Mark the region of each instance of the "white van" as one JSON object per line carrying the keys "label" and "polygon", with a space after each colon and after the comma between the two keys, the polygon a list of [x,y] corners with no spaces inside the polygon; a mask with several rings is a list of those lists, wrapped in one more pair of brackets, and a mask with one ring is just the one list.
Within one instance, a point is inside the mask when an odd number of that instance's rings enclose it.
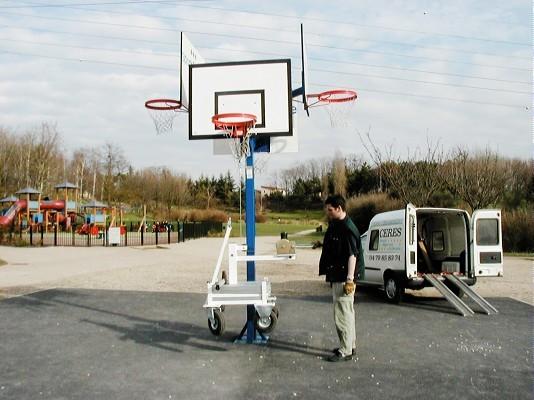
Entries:
{"label": "white van", "polygon": [[369,229],[362,236],[365,265],[365,275],[357,284],[377,286],[383,286],[387,300],[394,303],[399,302],[405,288],[420,289],[429,286],[434,286],[447,297],[452,293],[458,298],[473,291],[467,287],[474,285],[478,276],[503,276],[503,263],[501,217],[501,210],[476,210],[471,217],[467,211],[459,209],[431,208],[417,208],[409,203],[405,209],[382,213],[374,216],[370,222]]}

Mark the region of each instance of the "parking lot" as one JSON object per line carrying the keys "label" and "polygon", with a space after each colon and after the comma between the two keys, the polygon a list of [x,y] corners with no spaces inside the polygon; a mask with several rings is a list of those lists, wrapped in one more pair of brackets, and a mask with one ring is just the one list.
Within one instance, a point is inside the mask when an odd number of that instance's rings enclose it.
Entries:
{"label": "parking lot", "polygon": [[[226,334],[219,338],[212,336],[207,327],[207,318],[202,306],[205,300],[203,289],[213,267],[210,254],[201,254],[195,246],[217,243],[216,239],[203,239],[165,249],[103,249],[90,260],[73,263],[74,253],[64,252],[62,264],[50,249],[2,249],[2,258],[9,263],[0,268],[1,292],[5,298],[0,303],[0,356],[0,399],[250,399],[325,398],[474,399],[531,399],[533,387],[533,306],[502,291],[486,297],[500,312],[490,317],[478,311],[474,317],[462,317],[444,300],[432,291],[409,293],[400,305],[387,305],[377,290],[359,289],[356,297],[358,349],[353,361],[331,364],[324,359],[337,344],[328,285],[317,277],[313,262],[319,253],[311,250],[301,253],[296,264],[257,268],[273,279],[273,292],[279,296],[280,317],[267,345],[234,344],[233,340],[245,323],[244,307],[226,307]],[[181,264],[192,253],[201,266]],[[493,283],[480,282],[480,291],[485,292]],[[505,263],[505,274],[509,277],[512,263]],[[509,282],[501,280],[504,289]]]}

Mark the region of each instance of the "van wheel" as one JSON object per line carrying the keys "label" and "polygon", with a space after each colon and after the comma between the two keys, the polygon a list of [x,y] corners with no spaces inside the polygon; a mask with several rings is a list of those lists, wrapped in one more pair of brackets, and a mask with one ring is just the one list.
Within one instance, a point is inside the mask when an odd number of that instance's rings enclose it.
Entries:
{"label": "van wheel", "polygon": [[393,303],[395,304],[399,303],[404,292],[404,288],[401,283],[399,279],[392,275],[387,275],[384,280],[384,287],[386,299],[389,303]]}

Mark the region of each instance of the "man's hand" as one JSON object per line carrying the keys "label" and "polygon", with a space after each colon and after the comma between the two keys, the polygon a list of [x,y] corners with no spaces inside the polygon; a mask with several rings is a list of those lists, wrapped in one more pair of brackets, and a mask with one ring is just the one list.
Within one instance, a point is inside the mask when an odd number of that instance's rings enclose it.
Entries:
{"label": "man's hand", "polygon": [[349,295],[355,292],[355,283],[352,281],[347,280],[344,284],[343,287],[343,288],[345,295]]}

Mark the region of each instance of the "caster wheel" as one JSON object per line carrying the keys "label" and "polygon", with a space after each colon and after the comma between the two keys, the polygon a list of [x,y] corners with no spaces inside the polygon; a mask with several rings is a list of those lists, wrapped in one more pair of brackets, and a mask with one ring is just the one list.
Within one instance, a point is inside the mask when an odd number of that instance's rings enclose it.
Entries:
{"label": "caster wheel", "polygon": [[279,308],[276,306],[274,306],[272,310],[276,315],[277,319],[279,318]]}
{"label": "caster wheel", "polygon": [[265,318],[261,318],[258,313],[256,315],[255,326],[258,331],[263,334],[267,334],[273,331],[276,325],[277,321],[277,316],[276,311],[272,310],[269,316]]}
{"label": "caster wheel", "polygon": [[221,311],[217,309],[213,311],[214,313],[214,322],[208,319],[208,325],[209,329],[213,335],[217,336],[221,336],[224,333],[225,329],[225,324],[224,317]]}

